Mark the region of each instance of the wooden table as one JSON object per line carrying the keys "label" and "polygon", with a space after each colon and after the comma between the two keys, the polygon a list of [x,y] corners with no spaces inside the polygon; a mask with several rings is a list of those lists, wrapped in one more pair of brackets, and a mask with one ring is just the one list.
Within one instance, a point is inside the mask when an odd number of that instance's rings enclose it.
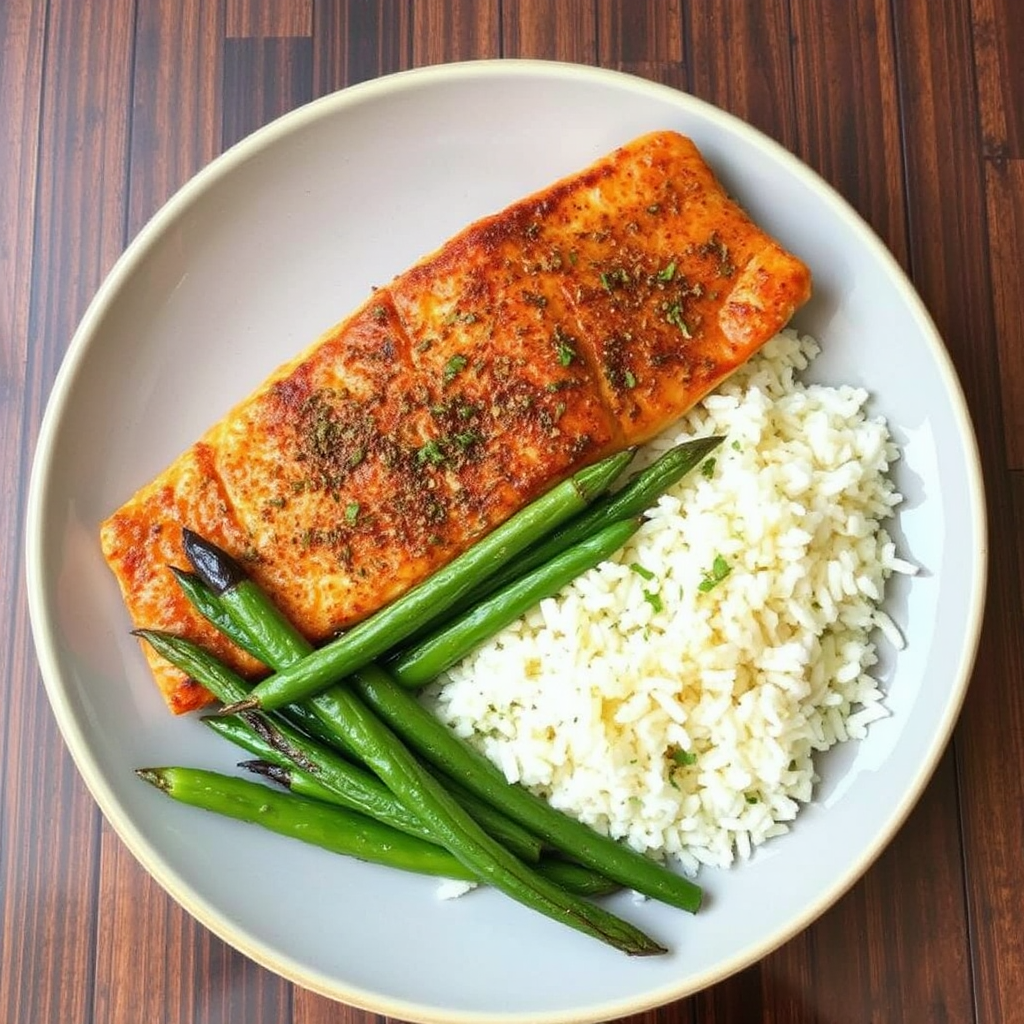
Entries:
{"label": "wooden table", "polygon": [[859,884],[818,922],[762,962],[694,998],[635,1019],[649,1022],[1024,1022],[1024,666],[1021,597],[1024,575],[1024,106],[1024,7],[1016,0],[115,0],[5,0],[0,6],[0,454],[4,709],[0,811],[0,1020],[14,1024],[213,1024],[367,1024],[380,1018],[306,993],[249,962],[188,918],[144,873],[102,819],[67,755],[40,684],[23,596],[24,497],[38,424],[56,369],[86,304],[124,246],[172,192],[225,147],[281,113],[329,91],[410,66],[474,58],[530,56],[604,65],[669,83],[736,113],[774,137],[823,174],[869,221],[906,268],[940,326],[962,379],[979,435],[990,504],[992,560],[986,625],[974,680],[953,742],[911,820]]}

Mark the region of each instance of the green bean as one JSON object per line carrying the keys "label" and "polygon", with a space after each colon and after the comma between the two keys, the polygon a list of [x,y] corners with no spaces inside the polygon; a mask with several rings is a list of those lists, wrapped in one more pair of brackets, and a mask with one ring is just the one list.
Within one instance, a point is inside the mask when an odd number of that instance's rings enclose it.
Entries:
{"label": "green bean", "polygon": [[471,607],[488,595],[556,556],[560,552],[613,522],[642,515],[672,486],[699,464],[724,438],[720,436],[709,436],[680,443],[667,451],[648,467],[634,475],[617,491],[603,495],[577,516],[552,532],[522,553],[520,557],[483,581],[459,602],[454,614],[467,607]]}
{"label": "green bean", "polygon": [[592,896],[600,896],[609,895],[621,889],[620,885],[598,872],[573,862],[554,858],[544,858],[534,868],[540,874],[569,891],[579,895]]}
{"label": "green bean", "polygon": [[177,801],[262,826],[270,830],[341,854],[418,873],[471,881],[477,876],[444,848],[398,831],[354,811],[298,796],[276,791],[257,783],[201,769],[176,767],[138,769],[136,774]]}
{"label": "green bean", "polygon": [[641,521],[633,519],[612,524],[566,550],[548,562],[488,597],[475,607],[410,648],[402,651],[385,667],[396,681],[409,688],[423,687],[479,645],[541,601],[557,592],[582,573],[608,558],[623,546],[639,527]]}
{"label": "green bean", "polygon": [[226,552],[186,527],[182,532],[184,551],[196,572],[219,602],[222,610],[235,624],[236,631],[244,636],[254,648],[260,651],[264,662],[273,667],[284,661],[294,661],[310,650],[310,646],[289,622],[287,630],[280,627],[286,621],[264,590],[250,578],[245,569]]}
{"label": "green bean", "polygon": [[[207,680],[210,687],[222,700],[237,700],[245,691],[245,684],[195,645],[188,642],[158,634],[154,638],[165,656],[199,681]],[[325,743],[337,746],[350,754],[354,753],[346,738],[345,729],[337,729],[315,712],[312,701],[292,706],[284,710],[301,711],[303,728],[314,730]],[[463,746],[466,756],[478,759],[486,774],[491,776],[490,784],[501,790],[509,788],[505,780],[486,760],[464,745],[433,720],[434,738],[448,738],[451,743]],[[293,654],[285,657],[299,657],[306,642],[286,618],[275,611],[275,628],[292,636],[288,644],[295,647]],[[547,816],[557,826],[572,828],[575,823],[522,790],[528,799],[546,809]],[[577,844],[592,842],[598,834],[581,825],[570,838]],[[699,903],[699,889],[687,883],[691,887],[684,895],[686,909],[695,909],[695,903]],[[642,878],[625,883],[639,889],[651,879]],[[640,862],[633,864],[633,870],[652,864],[643,857]],[[571,855],[577,846],[563,846]],[[628,855],[635,862],[639,856],[629,851]],[[624,850],[628,848],[614,844],[614,850]]]}
{"label": "green bean", "polygon": [[538,498],[417,586],[341,636],[282,671],[278,671],[257,685],[246,700],[224,709],[225,713],[254,708],[271,709],[308,697],[400,644],[408,636],[436,620],[483,576],[489,576],[552,527],[578,513],[616,478],[633,455],[624,451],[583,470]]}
{"label": "green bean", "polygon": [[[249,712],[232,718],[204,719],[205,723],[226,738],[261,757],[284,759],[328,789],[347,807],[372,816],[395,828],[428,839],[433,838],[415,813],[401,804],[373,774],[346,761],[331,748],[309,738],[288,723],[259,713]],[[248,687],[238,675],[190,640],[154,631],[138,630],[135,634],[146,640],[162,656],[223,700],[238,700],[247,693]]]}
{"label": "green bean", "polygon": [[[277,669],[285,668],[312,652],[312,647],[238,563],[221,549],[188,530],[186,553],[208,584],[214,600],[222,602],[222,612],[230,618],[236,631],[259,639],[259,648],[266,653],[267,663]],[[465,789],[452,793],[491,836],[502,842],[519,857],[531,863],[540,860],[540,839]],[[330,765],[334,751],[311,744],[304,752],[294,738],[289,738],[290,749],[284,751],[285,759],[302,770],[321,764]],[[243,712],[237,717],[244,718],[257,714],[246,732],[242,725],[230,738],[238,742],[249,738],[248,750],[262,757],[269,756],[252,747],[253,734],[273,728],[265,717],[253,712]],[[317,716],[299,712],[302,727],[316,729]],[[224,694],[223,673],[214,669],[212,681],[215,688]],[[245,693],[244,683],[239,679],[228,700],[236,700]],[[342,799],[351,799],[347,785],[336,789]],[[192,674],[202,670],[193,651]],[[241,601],[231,600],[232,595],[245,595]],[[227,716],[225,720],[233,721],[235,716]]]}
{"label": "green bean", "polygon": [[[438,839],[413,810],[402,803],[371,773],[345,760],[331,747],[315,741],[286,722],[258,712],[244,712],[234,717],[208,716],[202,720],[214,731],[264,760],[290,767],[299,779],[299,788],[308,790],[311,783],[334,794],[334,802],[359,811],[402,831],[438,843]],[[222,699],[237,699],[248,691],[244,681],[200,647],[187,639],[157,632],[140,630],[137,634],[144,638],[164,657]],[[457,798],[492,836],[502,841],[524,860],[538,861],[541,842],[527,830],[472,794],[458,793]]]}
{"label": "green bean", "polygon": [[195,610],[238,646],[258,660],[266,664],[265,652],[225,608],[215,592],[195,573],[172,567],[171,571],[186,597]]}
{"label": "green bean", "polygon": [[[353,750],[399,800],[415,810],[423,822],[454,856],[479,878],[527,906],[632,955],[651,955],[665,952],[665,948],[627,922],[567,891],[535,872],[485,832],[475,820],[419,762],[387,726],[382,723],[347,689],[336,685],[306,703],[323,724],[343,738],[344,748]],[[162,645],[161,654],[177,656],[182,644],[171,644],[176,638],[141,630],[139,634]],[[210,665],[196,663],[191,668],[207,671]],[[218,674],[230,677],[229,670],[220,665]]]}
{"label": "green bean", "polygon": [[424,766],[464,809],[472,816],[488,835],[502,844],[522,860],[534,865],[540,861],[543,844],[539,838],[519,823],[505,815],[488,802],[426,766]]}
{"label": "green bean", "polygon": [[[300,752],[289,746],[284,750],[275,742],[269,742],[262,736],[260,727],[254,728],[242,720],[256,713],[248,712],[237,716],[207,716],[202,719],[213,731],[257,756],[258,760],[247,762],[242,766],[272,779],[293,792],[354,809],[401,830],[435,843],[440,842],[415,813],[399,801],[376,776],[356,766],[345,763],[347,772],[344,783],[339,786],[334,776],[337,770],[325,771],[325,767],[342,760],[333,749],[318,747]],[[449,785],[454,796],[491,836],[502,842],[524,861],[535,863],[540,860],[542,844],[537,837],[470,792]]]}
{"label": "green bean", "polygon": [[351,687],[377,714],[426,760],[503,811],[573,859],[634,890],[693,913],[700,907],[701,891],[697,885],[639,853],[560,812],[524,788],[509,784],[500,771],[486,758],[457,738],[407,691],[376,666],[367,666],[352,678]]}
{"label": "green bean", "polygon": [[286,724],[273,722],[255,712],[232,717],[208,716],[202,721],[216,733],[269,764],[277,766],[290,775],[288,788],[301,795],[311,796],[358,811],[399,830],[435,843],[436,839],[415,813],[399,802],[375,775],[344,760],[332,749],[294,735]]}
{"label": "green bean", "polygon": [[[261,756],[255,759],[238,762],[237,767],[274,782],[282,788],[296,795],[338,806],[346,806],[333,791],[328,789],[318,782],[315,777],[298,769],[282,758],[273,760]],[[218,721],[222,722],[228,719],[205,719],[208,725]],[[423,838],[427,838],[426,829]]]}
{"label": "green bean", "polygon": [[[449,851],[485,881],[528,906],[633,955],[649,955],[664,952],[664,948],[630,924],[572,894],[533,871],[500,844],[493,840],[387,728],[348,689],[334,686],[305,703],[321,722],[340,737],[344,749],[354,750],[399,799],[415,809],[425,823],[440,837]],[[288,625],[283,618],[276,624],[287,631]]]}
{"label": "green bean", "polygon": [[534,871],[481,830],[474,820],[418,761],[391,730],[372,713],[348,687],[331,686],[309,702],[322,720],[345,736],[345,743],[357,748],[363,760],[397,796],[416,807],[424,821],[442,837],[448,850],[482,879],[527,906],[632,955],[653,955],[665,952],[665,948],[627,922],[565,890]]}
{"label": "green bean", "polygon": [[[531,859],[535,871],[569,891],[578,895],[595,896],[607,895],[617,891],[620,887],[598,873],[571,862],[552,858],[540,859],[539,855],[533,855]],[[337,803],[336,795],[321,785],[312,777],[292,766],[261,759],[239,763],[239,767],[266,778],[295,794],[326,803]],[[207,719],[212,725],[214,721],[223,722],[230,719]],[[462,794],[456,794],[456,799],[462,799]]]}

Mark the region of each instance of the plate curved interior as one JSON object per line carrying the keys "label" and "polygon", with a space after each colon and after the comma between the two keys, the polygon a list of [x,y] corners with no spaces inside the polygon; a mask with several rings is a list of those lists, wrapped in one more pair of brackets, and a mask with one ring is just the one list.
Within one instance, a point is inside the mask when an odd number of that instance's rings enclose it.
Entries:
{"label": "plate curved interior", "polygon": [[[244,141],[194,179],[144,229],[103,285],[76,334],[51,396],[36,455],[28,514],[28,587],[40,664],[57,720],[80,771],[108,819],[142,864],[195,917],[252,958],[308,988],[394,1016],[425,1021],[581,1021],[613,1018],[683,996],[747,965],[805,926],[852,884],[891,837],[921,792],[951,732],[970,672],[981,619],[985,570],[984,507],[973,432],[946,352],[920,302],[885,249],[837,194],[782,148],[742,123],[687,95],[617,73],[548,63],[504,61],[431,68],[357,86],[298,110]],[[817,290],[795,325],[818,336],[824,350],[813,371],[818,379],[864,385],[904,451],[894,475],[906,499],[894,529],[903,556],[922,566],[921,576],[893,583],[887,605],[909,641],[904,652],[886,651],[882,670],[892,716],[823,762],[821,786],[793,830],[732,871],[704,871],[707,906],[696,918],[622,894],[609,903],[673,948],[671,956],[633,961],[487,891],[448,903],[435,899],[436,882],[355,862],[172,803],[133,776],[137,765],[194,764],[231,771],[237,756],[195,719],[172,719],[151,683],[97,540],[98,523],[280,364],[387,280],[465,225],[645,132],[662,127],[691,134],[727,187],[762,225],[811,265]]]}

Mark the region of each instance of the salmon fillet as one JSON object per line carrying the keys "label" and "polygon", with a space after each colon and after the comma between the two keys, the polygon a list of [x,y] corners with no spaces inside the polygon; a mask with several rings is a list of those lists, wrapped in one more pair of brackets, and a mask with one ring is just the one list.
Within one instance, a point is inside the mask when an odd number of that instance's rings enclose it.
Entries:
{"label": "salmon fillet", "polygon": [[[672,423],[778,331],[810,293],[808,269],[763,232],[728,198],[691,140],[670,131],[640,137],[580,172],[470,226],[386,286],[269,379],[101,525],[101,543],[135,626],[188,634],[245,675],[262,668],[193,613],[167,567],[185,564],[180,527],[189,526],[236,556],[314,643],[354,624],[411,588],[553,484],[610,452],[649,439]],[[179,713],[204,705],[210,695],[146,647],[146,656],[169,707]]]}

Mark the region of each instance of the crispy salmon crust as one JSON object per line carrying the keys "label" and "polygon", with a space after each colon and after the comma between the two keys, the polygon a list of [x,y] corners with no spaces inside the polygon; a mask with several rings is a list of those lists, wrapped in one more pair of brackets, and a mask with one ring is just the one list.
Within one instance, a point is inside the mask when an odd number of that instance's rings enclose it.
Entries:
{"label": "crispy salmon crust", "polygon": [[[672,132],[656,132],[637,139],[580,172],[473,224],[383,288],[269,379],[101,525],[101,543],[135,626],[188,634],[247,676],[261,668],[194,614],[167,567],[185,564],[180,527],[188,526],[235,554],[312,641],[352,625],[409,589],[546,489],[604,454],[649,439],[673,422],[783,327],[810,292],[809,270],[761,230],[728,198],[691,140]],[[145,647],[152,671],[170,709],[179,713],[207,704],[210,695]]]}

